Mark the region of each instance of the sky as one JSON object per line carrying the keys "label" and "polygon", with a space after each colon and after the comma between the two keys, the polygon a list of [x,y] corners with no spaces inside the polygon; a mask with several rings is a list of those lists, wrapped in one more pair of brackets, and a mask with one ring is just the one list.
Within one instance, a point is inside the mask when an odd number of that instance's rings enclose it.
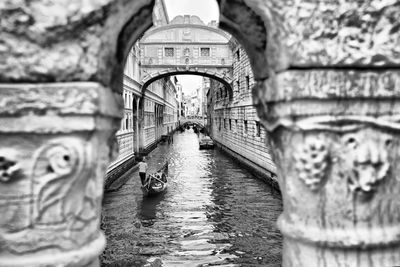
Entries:
{"label": "sky", "polygon": [[207,24],[212,20],[219,20],[219,9],[216,0],[164,0],[169,18],[171,20],[178,15],[195,15],[199,16],[204,23]]}
{"label": "sky", "polygon": [[[164,0],[169,18],[171,20],[178,15],[195,15],[199,16],[202,21],[206,24],[213,20],[219,20],[219,9],[216,0]],[[202,77],[197,75],[178,75],[177,78],[183,89],[185,95],[189,94],[201,85]]]}

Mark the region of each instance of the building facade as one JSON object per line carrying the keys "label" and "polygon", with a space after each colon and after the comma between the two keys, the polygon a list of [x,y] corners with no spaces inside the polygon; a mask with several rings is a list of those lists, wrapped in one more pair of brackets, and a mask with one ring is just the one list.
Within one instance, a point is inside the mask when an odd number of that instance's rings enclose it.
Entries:
{"label": "building facade", "polygon": [[230,89],[220,82],[211,79],[207,82],[203,83],[206,89],[208,114],[207,121],[207,127],[210,134],[219,145],[233,156],[238,158],[257,171],[264,174],[263,178],[267,177],[267,181],[277,186],[276,174],[276,168],[271,156],[271,149],[268,144],[269,142],[269,137],[261,123],[252,101],[251,90],[255,82],[249,59],[245,51],[233,37],[230,41],[231,52],[233,56],[233,80]]}
{"label": "building facade", "polygon": [[[120,129],[116,132],[116,137],[118,144],[118,157],[110,164],[107,172],[106,187],[131,166],[137,157],[147,153],[160,140],[161,136],[169,133],[177,127],[178,123],[178,111],[180,104],[177,98],[177,80],[174,76],[157,80],[145,87],[143,85],[142,79],[143,73],[140,67],[141,63],[141,52],[140,41],[137,41],[130,50],[126,60],[123,79],[123,90],[122,94],[124,107],[124,115],[122,119]],[[155,27],[166,25],[169,23],[164,1],[156,0],[153,17]]]}

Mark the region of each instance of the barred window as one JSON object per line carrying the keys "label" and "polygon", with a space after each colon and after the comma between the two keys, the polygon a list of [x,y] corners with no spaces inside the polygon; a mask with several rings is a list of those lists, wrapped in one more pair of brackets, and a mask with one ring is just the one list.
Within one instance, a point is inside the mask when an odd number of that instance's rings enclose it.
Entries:
{"label": "barred window", "polygon": [[261,133],[261,125],[259,121],[254,122],[256,123],[256,136],[259,137],[260,137]]}
{"label": "barred window", "polygon": [[201,48],[200,51],[201,56],[204,57],[209,57],[210,55],[210,48]]}
{"label": "barred window", "polygon": [[168,57],[173,57],[174,55],[174,48],[166,48],[168,47],[164,48],[165,56]]}

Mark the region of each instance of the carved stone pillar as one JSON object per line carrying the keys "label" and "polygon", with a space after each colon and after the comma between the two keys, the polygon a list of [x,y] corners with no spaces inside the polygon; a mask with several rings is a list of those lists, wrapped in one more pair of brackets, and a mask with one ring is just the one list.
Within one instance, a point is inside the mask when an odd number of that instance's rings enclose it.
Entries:
{"label": "carved stone pillar", "polygon": [[0,84],[0,249],[0,266],[98,266],[98,256],[105,246],[105,237],[99,229],[99,223],[103,190],[103,178],[109,162],[115,155],[114,133],[118,129],[122,106],[117,97],[109,90],[96,83],[52,83],[48,84]]}
{"label": "carved stone pillar", "polygon": [[396,164],[400,161],[400,70],[322,70],[293,70],[282,72],[264,82],[260,82],[254,92],[259,111],[265,126],[271,134],[274,158],[279,170],[280,183],[284,204],[284,211],[279,220],[278,224],[284,236],[283,267],[343,266],[362,267],[400,266],[400,165]]}

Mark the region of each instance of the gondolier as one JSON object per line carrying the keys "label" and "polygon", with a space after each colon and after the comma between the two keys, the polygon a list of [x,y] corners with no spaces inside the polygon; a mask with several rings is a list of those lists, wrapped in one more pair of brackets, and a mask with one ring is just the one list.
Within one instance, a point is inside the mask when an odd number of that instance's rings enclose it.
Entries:
{"label": "gondolier", "polygon": [[148,164],[146,163],[146,159],[144,156],[139,164],[139,176],[141,180],[142,185],[146,184],[145,183],[147,170],[148,168]]}
{"label": "gondolier", "polygon": [[159,170],[154,173],[148,175],[147,178],[141,188],[143,192],[144,196],[154,196],[162,193],[166,191],[168,179],[168,160]]}

